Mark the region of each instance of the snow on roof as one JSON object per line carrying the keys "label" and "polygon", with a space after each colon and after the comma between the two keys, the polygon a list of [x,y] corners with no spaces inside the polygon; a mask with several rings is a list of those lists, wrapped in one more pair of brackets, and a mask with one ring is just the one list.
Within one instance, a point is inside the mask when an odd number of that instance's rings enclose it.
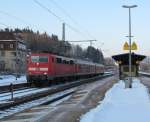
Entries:
{"label": "snow on roof", "polygon": [[142,84],[141,84],[139,80],[135,79],[134,78],[133,84],[133,88],[131,89],[126,89],[125,90],[123,81],[119,81],[119,83],[115,84],[106,94],[104,99],[97,107],[86,114],[82,116],[80,122],[149,122],[150,104],[149,94],[147,88]]}

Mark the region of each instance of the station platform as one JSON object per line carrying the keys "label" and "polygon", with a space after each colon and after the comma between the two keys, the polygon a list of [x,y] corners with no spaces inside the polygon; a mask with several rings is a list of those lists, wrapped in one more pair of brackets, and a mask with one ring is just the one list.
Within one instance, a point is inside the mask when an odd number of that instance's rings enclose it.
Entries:
{"label": "station platform", "polygon": [[[82,116],[80,122],[149,122],[150,104],[149,91],[146,86],[149,86],[149,79],[142,77],[138,78],[133,78],[132,83],[132,88],[125,88],[125,81],[121,80],[112,87],[105,95],[105,97],[98,106],[93,109],[89,112]],[[145,84],[144,86],[142,83],[142,82]]]}

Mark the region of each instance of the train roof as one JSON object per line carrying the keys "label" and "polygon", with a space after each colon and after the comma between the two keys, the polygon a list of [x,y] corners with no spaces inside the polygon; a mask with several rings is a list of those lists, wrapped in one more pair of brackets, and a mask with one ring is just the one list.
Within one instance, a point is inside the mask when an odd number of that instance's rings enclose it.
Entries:
{"label": "train roof", "polygon": [[78,59],[73,58],[69,57],[61,56],[53,54],[41,52],[42,53],[32,53],[31,55],[43,54],[43,55],[47,54],[48,55],[55,56],[55,57],[64,59],[68,61],[71,60],[73,60],[75,63],[80,64],[94,65],[103,66],[103,64],[96,63],[89,61]]}
{"label": "train roof", "polygon": [[96,63],[89,61],[82,60],[78,59],[76,59],[76,63],[79,64],[84,64],[93,65],[104,66],[102,64]]}

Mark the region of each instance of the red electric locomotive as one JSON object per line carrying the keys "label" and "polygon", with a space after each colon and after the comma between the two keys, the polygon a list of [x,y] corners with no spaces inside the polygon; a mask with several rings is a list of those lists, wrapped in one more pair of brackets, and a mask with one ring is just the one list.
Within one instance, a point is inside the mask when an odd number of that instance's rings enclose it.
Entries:
{"label": "red electric locomotive", "polygon": [[88,76],[93,76],[101,74],[105,73],[104,72],[104,67],[103,65],[94,63],[81,60],[74,59],[56,55],[51,54],[47,53],[35,53],[37,54],[32,54],[28,57],[27,70],[27,81],[29,82],[33,81],[37,83],[43,83],[55,82],[56,79],[69,78],[79,77]]}

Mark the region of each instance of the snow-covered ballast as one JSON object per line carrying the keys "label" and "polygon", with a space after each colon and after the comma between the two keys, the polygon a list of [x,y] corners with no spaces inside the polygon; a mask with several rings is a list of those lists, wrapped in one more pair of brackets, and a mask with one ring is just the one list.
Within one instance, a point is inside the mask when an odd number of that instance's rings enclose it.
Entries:
{"label": "snow-covered ballast", "polygon": [[[112,56],[113,59],[118,63],[119,67],[119,75],[120,79],[124,79],[124,78],[129,76],[129,53],[123,53],[125,54],[120,54]],[[133,77],[137,77],[138,76],[139,66],[140,63],[146,56],[133,53],[131,54],[132,64],[132,68],[131,72],[133,73],[131,73]]]}

